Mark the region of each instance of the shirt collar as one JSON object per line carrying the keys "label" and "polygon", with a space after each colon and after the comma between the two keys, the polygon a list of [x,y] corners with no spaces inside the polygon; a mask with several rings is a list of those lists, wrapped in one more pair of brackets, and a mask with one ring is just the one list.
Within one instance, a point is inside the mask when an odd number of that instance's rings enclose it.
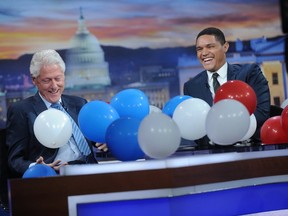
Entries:
{"label": "shirt collar", "polygon": [[[48,102],[40,93],[39,91],[39,95],[42,100],[45,104],[48,109],[52,104],[53,103]],[[57,103],[60,103],[60,105],[62,101],[61,98],[60,99]]]}
{"label": "shirt collar", "polygon": [[228,65],[226,61],[225,63],[218,71],[212,72],[208,71],[208,70],[206,71],[208,76],[208,80],[211,80],[212,78],[213,73],[217,72],[219,74],[219,78],[220,77],[223,79],[227,78],[227,73]]}

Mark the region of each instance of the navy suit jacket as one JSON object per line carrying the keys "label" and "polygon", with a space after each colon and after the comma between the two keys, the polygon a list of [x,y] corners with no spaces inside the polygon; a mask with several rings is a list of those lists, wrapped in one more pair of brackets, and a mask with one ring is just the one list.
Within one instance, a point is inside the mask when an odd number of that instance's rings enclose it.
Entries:
{"label": "navy suit jacket", "polygon": [[[270,116],[270,92],[268,82],[264,76],[260,68],[257,64],[253,63],[254,64],[242,64],[244,65],[236,64],[228,64],[227,80],[240,80],[245,82],[251,86],[255,92],[257,97],[257,106],[254,114],[256,118],[257,122],[257,129],[252,138],[260,139],[260,129],[263,124]],[[184,95],[188,95],[193,97],[202,99],[208,103],[211,107],[213,104],[213,100],[211,92],[209,88],[208,80],[208,76],[205,70],[201,72],[193,78],[184,84]]]}
{"label": "navy suit jacket", "polygon": [[[36,161],[39,156],[43,156],[45,163],[52,163],[58,153],[58,149],[47,148],[40,143],[35,136],[33,128],[34,122],[36,118],[39,114],[48,109],[37,92],[35,95],[10,105],[7,112],[6,142],[8,149],[8,164],[10,169],[15,177],[20,177],[28,169],[30,164]],[[84,99],[76,96],[62,95],[61,97],[63,105],[69,114],[74,120],[76,122],[78,122],[78,115],[83,105],[88,102]],[[97,161],[91,153],[88,157],[89,163],[97,163]],[[92,152],[92,143],[88,140],[87,140]]]}

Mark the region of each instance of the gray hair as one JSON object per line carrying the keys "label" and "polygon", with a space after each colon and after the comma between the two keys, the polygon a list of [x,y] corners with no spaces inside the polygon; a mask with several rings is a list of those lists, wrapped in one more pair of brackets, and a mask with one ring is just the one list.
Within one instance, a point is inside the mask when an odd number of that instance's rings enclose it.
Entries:
{"label": "gray hair", "polygon": [[39,76],[41,68],[45,65],[55,64],[59,64],[64,74],[65,70],[65,64],[59,53],[54,50],[50,49],[46,50],[42,50],[35,53],[32,58],[30,65],[30,73],[31,77],[35,78]]}

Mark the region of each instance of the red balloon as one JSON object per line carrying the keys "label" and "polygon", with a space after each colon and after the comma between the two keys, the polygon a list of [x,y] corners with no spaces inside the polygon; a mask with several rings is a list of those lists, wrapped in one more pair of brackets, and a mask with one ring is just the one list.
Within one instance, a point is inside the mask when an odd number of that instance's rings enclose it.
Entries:
{"label": "red balloon", "polygon": [[287,106],[282,110],[281,117],[281,122],[283,130],[288,134],[288,106]]}
{"label": "red balloon", "polygon": [[261,128],[260,132],[261,140],[263,144],[273,144],[288,143],[288,136],[287,134],[282,127],[281,120],[281,116],[273,116],[275,117],[271,117],[265,121]]}
{"label": "red balloon", "polygon": [[226,99],[233,99],[238,101],[242,103],[248,109],[250,116],[255,111],[257,103],[257,99],[256,94],[252,87],[246,83],[242,81],[238,80],[230,80],[225,83],[219,87],[216,93],[215,92],[214,103],[215,103],[221,100]]}

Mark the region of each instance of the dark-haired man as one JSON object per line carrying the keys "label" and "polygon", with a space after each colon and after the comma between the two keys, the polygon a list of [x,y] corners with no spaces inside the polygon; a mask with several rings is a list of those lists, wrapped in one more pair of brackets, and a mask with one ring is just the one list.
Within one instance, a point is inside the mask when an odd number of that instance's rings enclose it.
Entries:
{"label": "dark-haired man", "polygon": [[[257,130],[251,138],[251,143],[260,143],[260,129],[264,122],[269,118],[270,108],[270,94],[268,82],[260,68],[257,64],[229,64],[226,59],[226,54],[230,44],[227,42],[223,33],[220,29],[214,27],[210,27],[201,31],[196,38],[196,49],[198,58],[205,70],[200,73],[190,80],[185,83],[183,91],[185,95],[189,95],[196,98],[200,98],[206,101],[211,107],[213,104],[213,99],[215,94],[213,84],[213,74],[218,73],[217,79],[220,85],[221,85],[229,80],[240,80],[245,82],[251,86],[255,92],[257,97],[257,106],[254,114],[257,121]],[[200,145],[209,147],[209,140],[207,136],[195,142]]]}

